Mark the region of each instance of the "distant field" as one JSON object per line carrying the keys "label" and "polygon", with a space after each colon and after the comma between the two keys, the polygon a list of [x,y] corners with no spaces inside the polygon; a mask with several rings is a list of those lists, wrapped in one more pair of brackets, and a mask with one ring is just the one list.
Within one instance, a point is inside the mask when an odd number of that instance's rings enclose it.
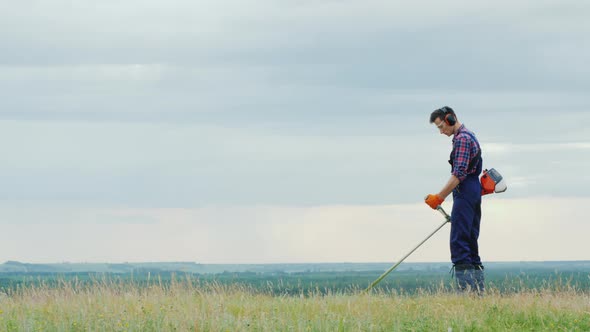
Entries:
{"label": "distant field", "polygon": [[[137,271],[132,273],[0,273],[0,291],[8,292],[24,287],[33,287],[37,286],[56,287],[62,282],[73,282],[79,285],[94,284],[98,281],[107,280],[124,283],[131,283],[138,287],[147,287],[156,282],[161,285],[168,286],[174,278],[189,278],[196,288],[205,283],[216,283],[222,285],[240,286],[275,295],[295,295],[312,292],[321,294],[334,293],[345,293],[365,288],[384,271],[306,272],[295,272],[291,273],[279,272],[227,272],[211,274],[197,274],[178,272],[155,272]],[[487,285],[505,294],[542,289],[557,291],[567,289],[586,290],[590,289],[590,272],[571,270],[556,271],[548,269],[534,269],[522,270],[497,268],[486,270],[486,279]],[[377,286],[377,290],[409,295],[425,291],[436,292],[441,290],[448,291],[452,289],[452,276],[447,268],[443,270],[408,270],[394,271]]]}
{"label": "distant field", "polygon": [[250,331],[513,331],[590,331],[590,295],[588,291],[574,288],[528,290],[505,295],[493,288],[483,297],[459,296],[441,289],[433,292],[419,291],[412,295],[389,291],[378,291],[369,295],[359,294],[354,290],[334,292],[303,292],[296,295],[279,295],[249,286],[211,282],[196,282],[190,277],[179,279],[173,278],[166,284],[155,278],[142,285],[127,281],[106,279],[87,282],[58,280],[52,284],[21,285],[0,296],[0,331]]}

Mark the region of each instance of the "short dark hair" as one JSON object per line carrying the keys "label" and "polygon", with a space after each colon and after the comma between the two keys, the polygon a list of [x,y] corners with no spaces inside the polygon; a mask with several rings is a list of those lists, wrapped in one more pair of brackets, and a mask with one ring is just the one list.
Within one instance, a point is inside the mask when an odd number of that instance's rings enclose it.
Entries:
{"label": "short dark hair", "polygon": [[440,108],[433,111],[430,116],[430,121],[431,125],[437,118],[443,120],[447,114],[451,114],[455,117],[455,113],[452,108],[447,106],[444,106]]}

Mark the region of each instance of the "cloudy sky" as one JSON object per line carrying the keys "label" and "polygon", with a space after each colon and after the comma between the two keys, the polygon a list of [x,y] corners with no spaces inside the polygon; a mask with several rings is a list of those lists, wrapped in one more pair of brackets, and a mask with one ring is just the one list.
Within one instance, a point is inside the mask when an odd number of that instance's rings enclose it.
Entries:
{"label": "cloudy sky", "polygon": [[[0,187],[0,262],[11,260],[30,262],[59,262],[192,261],[209,263],[342,262],[395,262],[444,220],[422,202],[426,194],[439,191],[449,177],[450,140],[427,122],[431,111],[446,104],[454,108],[462,122],[476,133],[483,147],[484,167],[498,169],[508,181],[508,192],[484,197],[480,248],[484,261],[588,260],[590,225],[585,209],[590,203],[590,130],[590,65],[590,3],[579,1],[497,1],[484,4],[466,0],[397,2],[381,0],[282,0],[224,1],[152,0],[106,1],[26,0],[0,3]],[[407,261],[449,261],[447,226]],[[450,198],[442,205],[450,212],[452,202]]]}

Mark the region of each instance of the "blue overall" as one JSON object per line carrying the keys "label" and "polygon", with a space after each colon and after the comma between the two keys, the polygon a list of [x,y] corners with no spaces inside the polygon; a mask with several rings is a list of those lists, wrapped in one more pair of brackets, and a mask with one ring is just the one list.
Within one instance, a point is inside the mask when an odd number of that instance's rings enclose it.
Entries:
{"label": "blue overall", "polygon": [[481,171],[481,162],[477,174],[469,174],[453,191],[453,204],[451,216],[451,231],[450,238],[451,260],[454,265],[464,264],[481,265],[481,259],[479,255],[478,240],[480,228],[481,212],[481,186],[478,175]]}
{"label": "blue overall", "polygon": [[[479,175],[482,170],[482,159],[480,154],[471,162],[478,163],[474,173],[468,175],[453,191],[453,204],[451,216],[451,227],[450,240],[451,260],[454,265],[472,265],[477,266],[482,264],[479,254],[478,243],[481,215],[481,185],[479,179]],[[475,137],[471,135],[470,136],[476,141]]]}

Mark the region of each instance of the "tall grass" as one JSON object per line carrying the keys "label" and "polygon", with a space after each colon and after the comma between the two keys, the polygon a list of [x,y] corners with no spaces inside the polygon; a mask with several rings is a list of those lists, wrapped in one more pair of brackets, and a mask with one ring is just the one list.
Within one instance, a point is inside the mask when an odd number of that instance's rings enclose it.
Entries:
{"label": "tall grass", "polygon": [[255,289],[249,286],[204,282],[189,277],[164,283],[156,278],[141,286],[133,282],[108,279],[96,279],[89,283],[81,283],[75,279],[50,285],[41,282],[16,288],[0,295],[0,330],[5,331],[450,331],[532,331],[590,331],[590,295],[587,290],[564,287],[560,289],[547,288],[506,294],[492,289],[483,297],[458,295],[444,290],[407,295],[385,290],[364,294],[353,289],[339,292],[312,291],[295,296],[275,295],[270,291]]}

